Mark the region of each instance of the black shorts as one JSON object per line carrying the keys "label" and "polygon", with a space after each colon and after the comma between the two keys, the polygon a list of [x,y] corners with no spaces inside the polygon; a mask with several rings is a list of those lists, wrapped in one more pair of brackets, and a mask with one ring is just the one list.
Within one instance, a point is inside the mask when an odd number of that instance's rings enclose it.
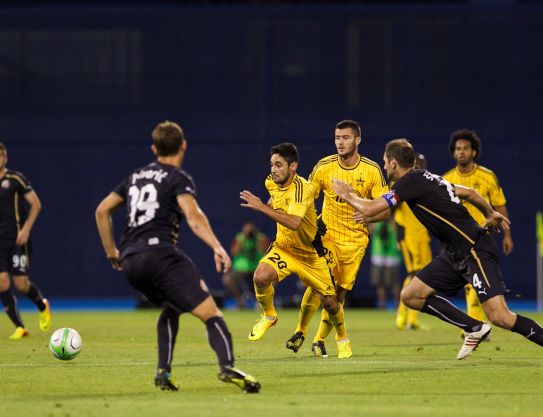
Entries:
{"label": "black shorts", "polygon": [[29,273],[31,248],[30,240],[28,243],[22,246],[16,246],[14,242],[9,243],[5,242],[0,242],[0,272],[7,272],[13,276],[28,275]]}
{"label": "black shorts", "polygon": [[472,284],[481,302],[485,301],[495,296],[506,294],[506,289],[494,240],[488,233],[480,236],[468,255],[461,259],[454,259],[448,253],[443,252],[424,268],[415,275],[432,288],[448,295],[454,295],[468,283]]}
{"label": "black shorts", "polygon": [[139,252],[128,256],[121,261],[122,272],[133,287],[142,293],[152,302],[158,305],[167,304],[182,312],[190,312],[211,295],[200,273],[190,258],[177,249],[158,249]]}

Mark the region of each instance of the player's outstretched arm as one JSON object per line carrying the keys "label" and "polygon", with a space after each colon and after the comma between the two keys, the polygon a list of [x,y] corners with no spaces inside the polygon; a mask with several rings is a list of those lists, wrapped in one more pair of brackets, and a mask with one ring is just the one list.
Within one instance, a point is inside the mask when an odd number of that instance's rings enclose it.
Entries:
{"label": "player's outstretched arm", "polygon": [[29,239],[31,230],[41,210],[41,202],[35,191],[30,191],[24,195],[25,200],[29,203],[30,209],[26,220],[22,227],[18,233],[16,240],[16,245],[23,245],[27,243]]}
{"label": "player's outstretched arm", "polygon": [[187,220],[189,226],[195,235],[208,245],[214,251],[214,259],[216,266],[216,270],[220,273],[229,271],[231,266],[231,260],[228,254],[214,233],[206,215],[201,209],[193,195],[189,194],[183,194],[178,196],[177,197],[177,201]]}
{"label": "player's outstretched arm", "polygon": [[101,201],[95,212],[95,217],[100,238],[107,258],[114,269],[119,270],[121,269],[119,259],[119,252],[116,246],[113,236],[113,227],[111,214],[124,203],[122,197],[115,193],[111,193]]}
{"label": "player's outstretched arm", "polygon": [[240,199],[245,202],[240,204],[242,207],[246,207],[262,213],[269,217],[276,222],[294,231],[300,227],[302,221],[302,217],[292,214],[282,213],[275,210],[268,204],[264,204],[261,199],[247,190],[243,190],[240,194]]}
{"label": "player's outstretched arm", "polygon": [[366,221],[372,221],[370,219],[379,219],[382,215],[384,220],[384,218],[388,217],[389,209],[388,203],[382,197],[375,200],[369,200],[360,198],[353,192],[352,187],[343,181],[336,179],[332,180],[332,186],[337,195],[359,212],[365,216]]}

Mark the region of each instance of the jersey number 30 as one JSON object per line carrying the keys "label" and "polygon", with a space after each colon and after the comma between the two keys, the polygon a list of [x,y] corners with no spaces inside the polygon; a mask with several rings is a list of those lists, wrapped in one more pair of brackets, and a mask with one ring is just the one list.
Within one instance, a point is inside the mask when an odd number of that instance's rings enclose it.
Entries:
{"label": "jersey number 30", "polygon": [[160,206],[156,199],[158,194],[154,184],[150,183],[140,188],[134,185],[129,188],[128,192],[130,199],[130,203],[129,226],[132,227],[138,226],[146,223],[153,219],[156,213],[156,211]]}

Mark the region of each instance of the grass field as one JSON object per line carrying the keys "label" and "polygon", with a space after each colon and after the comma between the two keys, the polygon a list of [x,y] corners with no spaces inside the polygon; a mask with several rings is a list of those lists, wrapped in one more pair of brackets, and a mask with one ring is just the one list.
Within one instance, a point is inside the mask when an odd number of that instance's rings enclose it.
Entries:
{"label": "grass field", "polygon": [[[429,332],[398,331],[393,328],[393,313],[368,310],[348,310],[347,322],[355,356],[347,360],[338,360],[332,338],[327,344],[330,356],[327,360],[311,357],[309,339],[297,355],[285,349],[284,343],[294,329],[297,312],[291,309],[279,312],[279,323],[259,342],[250,342],[245,338],[258,315],[255,311],[225,312],[226,319],[234,338],[238,367],[253,374],[263,385],[259,395],[245,395],[236,386],[218,382],[215,356],[208,347],[203,325],[190,316],[182,316],[172,373],[182,388],[178,393],[162,392],[152,385],[156,361],[155,325],[158,311],[118,312],[59,312],[54,315],[54,327],[75,327],[83,337],[83,352],[72,362],[63,362],[54,358],[47,349],[48,335],[39,334],[36,314],[25,313],[23,317],[31,332],[31,337],[17,342],[6,340],[12,329],[4,316],[0,322],[0,417],[28,416],[67,417],[92,416],[259,416],[324,416],[331,417],[370,416],[429,416],[434,417],[457,416],[543,416],[543,349],[515,334],[495,329],[490,343],[484,343],[467,361],[454,360],[461,343],[458,330],[426,315],[423,321],[432,328]],[[526,314],[542,323],[543,315]],[[311,335],[317,325],[314,319]]]}

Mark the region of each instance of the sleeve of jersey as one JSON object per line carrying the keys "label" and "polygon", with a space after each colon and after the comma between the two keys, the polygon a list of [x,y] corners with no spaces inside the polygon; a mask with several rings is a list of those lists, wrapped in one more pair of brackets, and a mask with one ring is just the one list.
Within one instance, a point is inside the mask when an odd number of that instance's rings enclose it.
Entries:
{"label": "sleeve of jersey", "polygon": [[506,204],[506,199],[502,189],[500,186],[496,176],[493,175],[492,178],[491,190],[490,195],[490,202],[494,207],[498,206],[502,206]]}
{"label": "sleeve of jersey", "polygon": [[15,179],[15,183],[17,184],[18,192],[22,195],[24,195],[33,190],[32,186],[31,185],[24,175],[18,172],[13,174],[13,178]]}
{"label": "sleeve of jersey", "polygon": [[294,197],[290,203],[288,210],[288,214],[295,215],[303,218],[309,207],[314,202],[313,195],[313,190],[312,186],[308,183],[303,183],[299,182],[301,183],[296,184],[295,190]]}
{"label": "sleeve of jersey", "polygon": [[196,188],[192,178],[179,171],[172,179],[172,185],[176,196],[186,194],[190,194],[196,197]]}
{"label": "sleeve of jersey", "polygon": [[380,169],[376,168],[374,172],[374,185],[371,190],[371,195],[374,200],[390,191],[389,188]]}
{"label": "sleeve of jersey", "polygon": [[121,197],[125,200],[126,200],[127,194],[127,180],[124,180],[124,181],[117,185],[113,191],[111,191],[115,193]]}
{"label": "sleeve of jersey", "polygon": [[315,166],[308,179],[312,187],[313,194],[315,199],[318,198],[319,195],[322,189],[321,182],[322,173],[322,169],[319,169],[319,166]]}

